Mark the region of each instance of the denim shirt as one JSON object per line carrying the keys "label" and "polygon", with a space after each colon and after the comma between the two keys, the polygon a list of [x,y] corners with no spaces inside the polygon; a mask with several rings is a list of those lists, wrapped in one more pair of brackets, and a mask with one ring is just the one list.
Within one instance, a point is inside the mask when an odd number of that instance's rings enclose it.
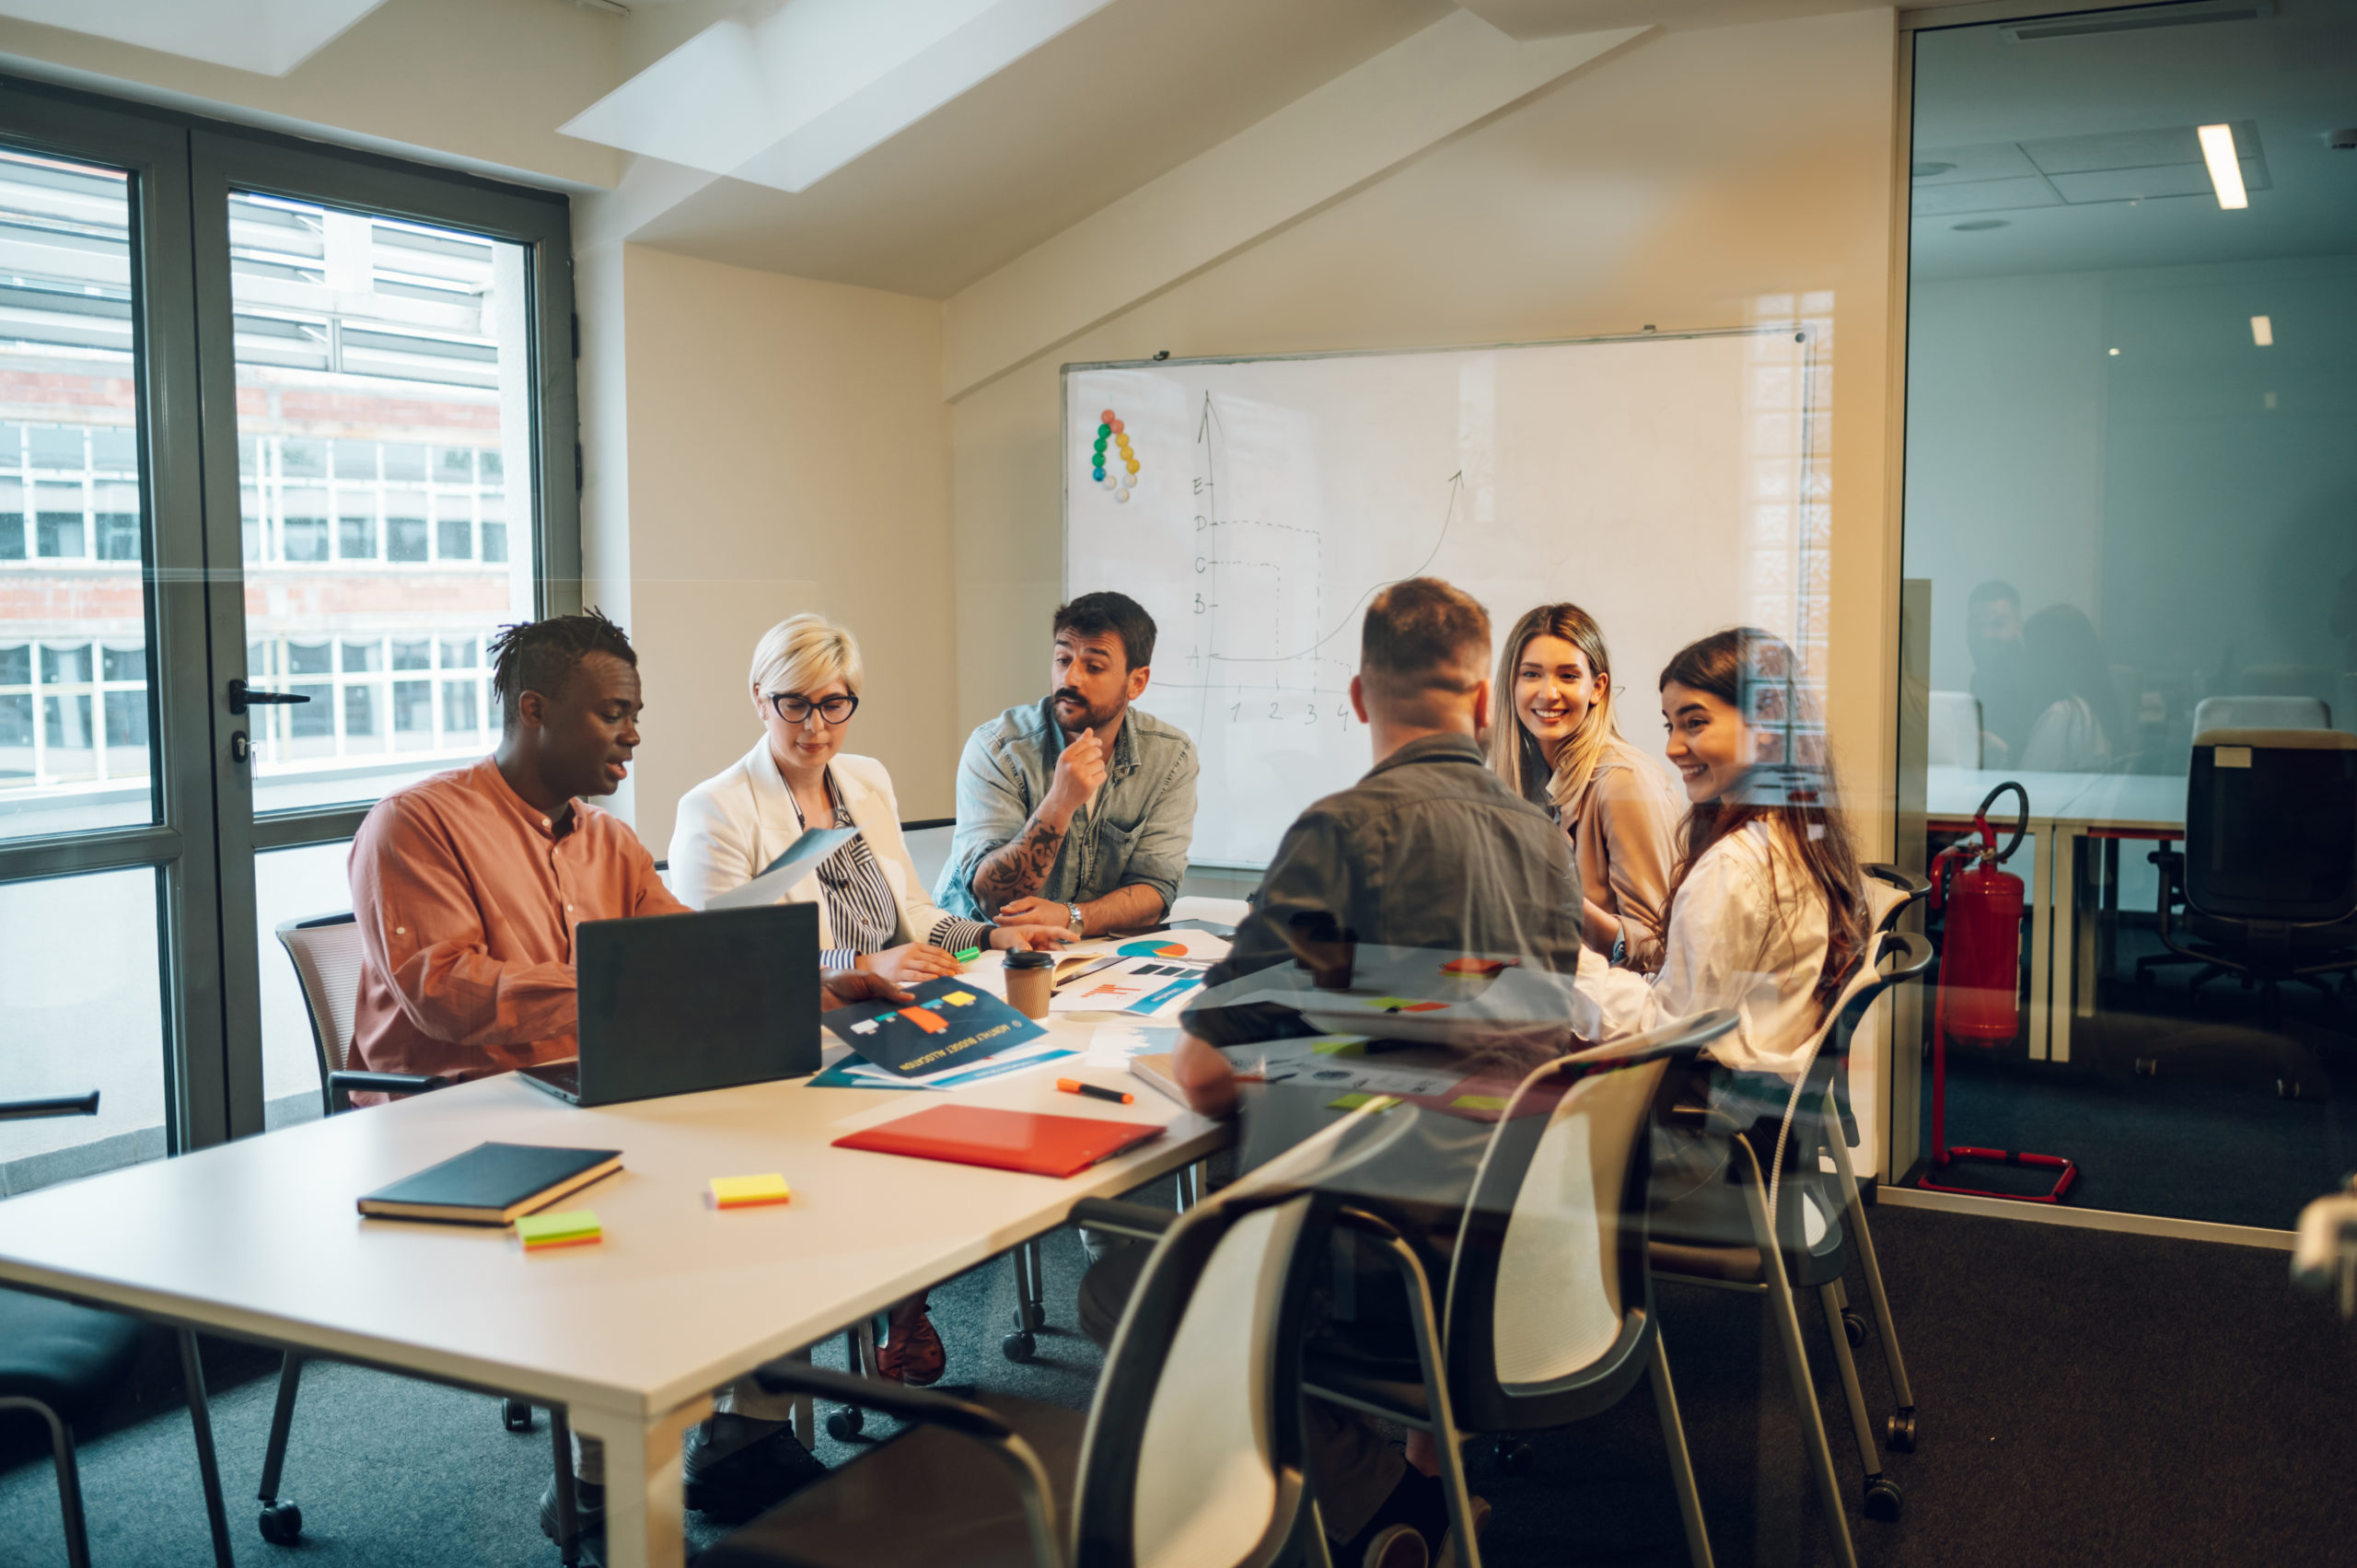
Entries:
{"label": "denim shirt", "polygon": [[[1060,902],[1086,902],[1130,885],[1151,886],[1169,908],[1187,866],[1196,806],[1197,758],[1185,732],[1132,706],[1126,714],[1112,748],[1106,782],[1073,819],[1059,853],[1037,896]],[[957,822],[950,856],[935,890],[935,903],[952,915],[989,919],[971,892],[974,872],[985,856],[1016,838],[1049,789],[1064,739],[1052,716],[1051,698],[1010,710],[972,731],[962,751],[957,784]]]}

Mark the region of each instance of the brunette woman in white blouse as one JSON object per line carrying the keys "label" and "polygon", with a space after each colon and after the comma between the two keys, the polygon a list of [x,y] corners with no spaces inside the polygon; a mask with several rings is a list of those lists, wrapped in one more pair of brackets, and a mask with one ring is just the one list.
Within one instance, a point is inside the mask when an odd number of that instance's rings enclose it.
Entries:
{"label": "brunette woman in white blouse", "polygon": [[1615,690],[1606,642],[1595,620],[1575,604],[1561,603],[1533,608],[1515,624],[1503,645],[1494,691],[1509,703],[1515,722],[1493,725],[1489,744],[1492,768],[1508,786],[1554,816],[1570,839],[1584,889],[1583,938],[1598,951],[1643,972],[1658,969],[1677,832],[1686,807],[1662,767],[1620,734],[1614,710]]}
{"label": "brunette woman in white blouse", "polygon": [[1592,950],[1584,953],[1575,984],[1573,1026],[1581,1036],[1599,1041],[1645,1030],[1721,1005],[1737,1009],[1739,1026],[1710,1049],[1719,1063],[1741,1070],[1791,1074],[1866,947],[1868,925],[1862,872],[1840,813],[1832,801],[1830,771],[1821,729],[1805,724],[1790,648],[1770,633],[1748,628],[1720,633],[1686,647],[1664,669],[1660,685],[1669,758],[1678,766],[1690,807],[1670,897],[1661,968],[1654,978],[1607,966]]}
{"label": "brunette woman in white blouse", "polygon": [[[970,947],[1050,947],[1071,939],[1062,927],[992,924],[951,916],[933,904],[904,844],[891,781],[880,761],[842,751],[860,703],[863,667],[856,643],[846,630],[807,613],[772,626],[756,646],[749,674],[750,698],[765,735],[744,757],[681,799],[668,852],[672,893],[693,909],[751,880],[811,827],[856,828],[859,832],[786,893],[784,901],[818,903],[822,967],[871,970],[906,986],[959,971],[954,953]],[[894,1307],[879,1369],[913,1385],[937,1381],[946,1359],[920,1295]]]}

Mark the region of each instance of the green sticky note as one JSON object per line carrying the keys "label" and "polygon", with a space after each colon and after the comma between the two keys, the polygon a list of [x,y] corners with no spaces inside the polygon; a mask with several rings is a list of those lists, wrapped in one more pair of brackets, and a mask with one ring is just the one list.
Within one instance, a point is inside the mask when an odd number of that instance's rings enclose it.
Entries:
{"label": "green sticky note", "polygon": [[1359,1036],[1335,1036],[1313,1041],[1312,1047],[1315,1053],[1339,1056],[1364,1055],[1367,1038]]}
{"label": "green sticky note", "polygon": [[1372,998],[1367,1005],[1373,1007],[1389,1010],[1404,1009],[1415,1005],[1414,999],[1393,996]]}
{"label": "green sticky note", "polygon": [[1473,1110],[1502,1111],[1509,1105],[1507,1097],[1486,1095],[1465,1095],[1457,1097],[1451,1101],[1452,1107]]}
{"label": "green sticky note", "polygon": [[1396,1107],[1400,1101],[1384,1095],[1364,1092],[1353,1092],[1342,1096],[1329,1103],[1326,1109],[1349,1111],[1367,1108],[1379,1114]]}
{"label": "green sticky note", "polygon": [[598,1242],[603,1234],[594,1211],[578,1210],[520,1216],[515,1223],[518,1237],[527,1249]]}

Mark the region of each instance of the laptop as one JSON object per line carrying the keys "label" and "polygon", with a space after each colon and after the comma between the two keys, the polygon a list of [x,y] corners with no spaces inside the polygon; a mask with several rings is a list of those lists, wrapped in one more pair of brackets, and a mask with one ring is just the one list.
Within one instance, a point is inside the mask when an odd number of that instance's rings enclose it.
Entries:
{"label": "laptop", "polygon": [[589,1108],[814,1074],[822,1059],[817,905],[800,903],[583,923],[576,929],[579,1056],[518,1070],[528,1083],[570,1103]]}

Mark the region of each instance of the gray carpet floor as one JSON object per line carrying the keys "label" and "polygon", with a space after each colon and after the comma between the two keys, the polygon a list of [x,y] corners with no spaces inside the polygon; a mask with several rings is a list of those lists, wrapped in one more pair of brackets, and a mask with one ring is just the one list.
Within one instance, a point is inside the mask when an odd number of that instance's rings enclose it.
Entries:
{"label": "gray carpet floor", "polygon": [[[2282,1253],[1881,1207],[1874,1219],[1923,1416],[1921,1451],[1887,1460],[1908,1500],[1898,1524],[1865,1522],[1856,1514],[1857,1463],[1814,1302],[1804,1303],[1804,1328],[1865,1568],[1984,1568],[1991,1562],[2109,1566],[2357,1562],[2345,1507],[2357,1465],[2357,1369],[2349,1331],[2322,1303],[2292,1292]],[[320,1365],[308,1374],[284,1486],[306,1512],[306,1539],[291,1551],[258,1539],[251,1510],[274,1386],[249,1353],[244,1381],[217,1392],[215,1404],[239,1561],[266,1565],[474,1564],[552,1568],[557,1558],[534,1522],[551,1457],[544,1422],[530,1436],[505,1433],[494,1401],[355,1368]],[[1659,1303],[1719,1563],[1779,1564],[1828,1562],[1783,1376],[1755,1298],[1666,1285]],[[1643,1392],[1585,1426],[1541,1437],[1530,1473],[1504,1476],[1483,1443],[1469,1459],[1475,1487],[1497,1506],[1485,1554],[1493,1565],[1682,1563],[1684,1559],[1657,1423]],[[186,1418],[167,1411],[99,1436],[84,1451],[88,1509],[98,1568],[180,1568],[210,1561]],[[950,1380],[1084,1406],[1099,1357],[1069,1326],[1083,1253],[1065,1231],[1046,1244],[1051,1327],[1032,1365],[1009,1364],[997,1348],[1014,1309],[1011,1267],[1002,1260],[936,1289],[933,1312],[951,1349]],[[0,1474],[0,1565],[61,1562],[53,1489],[46,1462],[23,1462]],[[1891,1402],[1876,1344],[1859,1353],[1867,1398],[1878,1419]],[[840,1465],[865,1446],[820,1439],[820,1457]]]}

